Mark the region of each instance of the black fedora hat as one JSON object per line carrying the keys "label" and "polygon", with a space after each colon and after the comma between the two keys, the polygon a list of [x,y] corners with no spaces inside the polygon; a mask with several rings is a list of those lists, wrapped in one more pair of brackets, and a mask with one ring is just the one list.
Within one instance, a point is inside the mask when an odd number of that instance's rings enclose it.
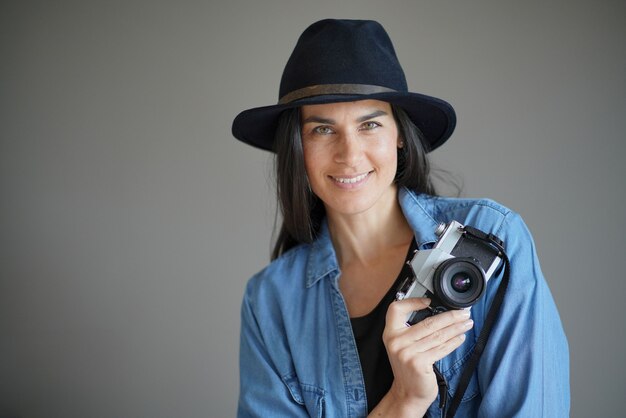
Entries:
{"label": "black fedora hat", "polygon": [[344,20],[326,19],[312,24],[301,35],[285,67],[280,84],[278,104],[242,111],[233,121],[232,132],[235,137],[243,142],[262,149],[272,151],[275,131],[280,113],[284,110],[305,105],[373,99],[386,101],[401,107],[425,136],[427,151],[432,151],[446,141],[451,135],[456,124],[455,112],[450,104],[440,99],[408,91],[405,75],[396,56],[394,48],[385,30],[378,22],[366,20]]}

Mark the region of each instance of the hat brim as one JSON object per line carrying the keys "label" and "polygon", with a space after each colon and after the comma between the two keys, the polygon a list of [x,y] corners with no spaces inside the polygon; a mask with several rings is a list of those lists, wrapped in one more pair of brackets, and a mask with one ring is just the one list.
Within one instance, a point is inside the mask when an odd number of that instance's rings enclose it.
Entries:
{"label": "hat brim", "polygon": [[428,153],[443,144],[452,134],[456,125],[456,113],[450,104],[440,99],[418,93],[400,92],[387,92],[367,95],[326,95],[309,97],[288,103],[254,108],[241,112],[234,120],[232,126],[232,133],[234,137],[245,143],[264,150],[273,151],[274,136],[276,131],[280,114],[285,110],[306,105],[367,100],[382,100],[400,106],[424,135],[426,141],[425,146]]}

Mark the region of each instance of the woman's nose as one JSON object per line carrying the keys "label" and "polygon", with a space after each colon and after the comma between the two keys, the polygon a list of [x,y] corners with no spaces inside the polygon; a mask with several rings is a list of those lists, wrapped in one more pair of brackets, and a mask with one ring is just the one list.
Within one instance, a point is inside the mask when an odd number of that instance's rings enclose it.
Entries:
{"label": "woman's nose", "polygon": [[363,151],[362,146],[357,135],[352,133],[343,133],[337,144],[337,149],[335,155],[335,161],[339,163],[347,165],[351,167],[357,167],[363,158]]}

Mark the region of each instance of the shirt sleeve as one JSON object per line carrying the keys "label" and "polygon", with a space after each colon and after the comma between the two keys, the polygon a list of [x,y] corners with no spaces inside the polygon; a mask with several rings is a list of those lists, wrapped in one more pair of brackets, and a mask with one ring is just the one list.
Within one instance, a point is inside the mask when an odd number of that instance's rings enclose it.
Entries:
{"label": "shirt sleeve", "polygon": [[237,418],[260,417],[309,417],[303,402],[298,395],[290,392],[284,379],[289,379],[289,376],[281,376],[274,364],[266,342],[267,337],[264,336],[259,325],[259,320],[256,316],[247,291],[242,304],[241,315],[240,355],[240,388]]}
{"label": "shirt sleeve", "polygon": [[[531,234],[519,215],[509,212],[497,234],[505,243],[506,252],[510,259],[510,282],[501,309],[478,367],[478,377],[482,398],[478,413],[478,417],[568,417],[570,404],[569,381],[569,358],[568,345],[556,306],[540,268]],[[492,300],[500,282],[500,278],[494,278],[495,283],[490,283],[487,298]],[[482,316],[488,314],[484,309]]]}

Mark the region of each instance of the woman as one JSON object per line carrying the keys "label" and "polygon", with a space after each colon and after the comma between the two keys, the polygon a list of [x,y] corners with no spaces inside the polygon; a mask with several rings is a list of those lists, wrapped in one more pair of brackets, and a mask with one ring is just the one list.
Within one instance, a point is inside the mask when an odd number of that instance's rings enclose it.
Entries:
{"label": "woman", "polygon": [[407,263],[416,251],[430,249],[437,240],[436,225],[455,220],[501,237],[510,260],[507,290],[487,343],[466,388],[460,391],[456,416],[567,416],[569,411],[568,350],[558,313],[539,267],[531,237],[520,216],[492,201],[434,197],[426,154],[444,143],[453,132],[456,114],[448,102],[408,91],[405,78],[385,29],[374,21],[322,20],[303,32],[283,72],[278,104],[240,112],[233,124],[233,135],[245,143],[276,153],[277,189],[283,220],[271,264],[250,280],[242,304],[239,416],[388,417],[444,416],[453,398],[503,277],[503,269],[489,280],[486,293],[471,309],[448,310],[407,327],[409,314],[428,308],[430,299],[417,297],[393,301],[399,283],[412,273]]}

